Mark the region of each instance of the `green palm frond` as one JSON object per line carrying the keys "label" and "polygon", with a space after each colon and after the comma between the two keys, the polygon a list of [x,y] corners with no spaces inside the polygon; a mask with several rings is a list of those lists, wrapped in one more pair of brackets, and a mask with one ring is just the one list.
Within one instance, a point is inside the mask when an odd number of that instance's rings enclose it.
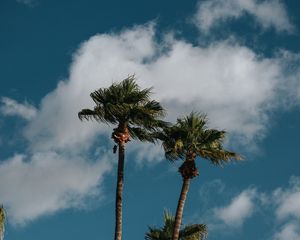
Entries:
{"label": "green palm frond", "polygon": [[5,229],[5,222],[6,218],[5,211],[3,206],[0,206],[0,240],[4,239],[3,238],[4,233]]}
{"label": "green palm frond", "polygon": [[204,224],[193,224],[187,226],[180,231],[179,237],[180,239],[189,240],[198,240],[205,239],[207,235],[208,234],[206,225]]}
{"label": "green palm frond", "polygon": [[211,161],[213,164],[220,165],[227,162],[231,160],[239,160],[242,158],[236,153],[228,151],[223,148],[223,142],[225,138],[226,132],[213,129],[208,129],[207,124],[207,118],[205,114],[193,112],[186,117],[177,119],[176,124],[168,128],[165,128],[161,134],[160,132],[159,138],[162,142],[165,152],[166,158],[172,161],[179,159],[184,159],[188,153],[193,153],[200,157]]}
{"label": "green palm frond", "polygon": [[130,129],[128,129],[132,138],[136,138],[140,140],[154,142],[155,135],[154,132],[168,124],[160,119],[165,116],[165,111],[162,107],[159,102],[150,99],[150,96],[152,88],[140,89],[140,88],[135,81],[135,76],[133,75],[128,77],[119,83],[113,83],[109,88],[102,88],[89,94],[96,105],[93,109],[83,109],[78,113],[78,117],[82,120],[94,120],[111,124],[125,124]]}
{"label": "green palm frond", "polygon": [[149,131],[142,128],[136,127],[128,127],[128,128],[130,135],[133,139],[137,139],[143,142],[151,142],[153,143],[157,141],[157,137],[156,139],[151,131],[150,133]]}
{"label": "green palm frond", "polygon": [[[158,228],[148,227],[148,231],[145,235],[145,239],[148,240],[170,240],[172,239],[173,229],[174,231],[175,218],[169,210],[165,210],[164,213],[164,225],[162,228]],[[202,240],[206,238],[207,234],[207,230],[206,225],[202,224],[193,224],[191,225],[183,226],[180,232],[179,236],[179,240]]]}

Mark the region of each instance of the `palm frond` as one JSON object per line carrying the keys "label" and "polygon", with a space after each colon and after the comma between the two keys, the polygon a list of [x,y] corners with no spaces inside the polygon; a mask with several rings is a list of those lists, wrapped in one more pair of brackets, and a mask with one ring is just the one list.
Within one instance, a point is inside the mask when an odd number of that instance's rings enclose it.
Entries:
{"label": "palm frond", "polygon": [[129,126],[128,128],[130,135],[133,139],[137,139],[143,142],[148,141],[146,142],[151,142],[153,143],[157,141],[157,139],[153,133],[154,132],[149,132],[149,131],[142,128],[137,127],[133,127]]}
{"label": "palm frond", "polygon": [[81,120],[85,119],[88,120],[93,119],[96,114],[93,110],[87,109],[82,109],[78,114],[79,119]]}
{"label": "palm frond", "polygon": [[[164,226],[160,228],[156,228],[148,227],[148,231],[145,235],[145,239],[148,240],[170,240],[172,239],[173,229],[174,231],[175,218],[169,210],[164,210]],[[207,235],[207,230],[206,225],[202,224],[191,224],[193,225],[182,226],[182,229],[180,230],[179,239],[182,240],[203,240]]]}
{"label": "palm frond", "polygon": [[207,234],[208,234],[206,225],[204,224],[193,224],[185,227],[180,231],[179,238],[186,240],[201,240],[206,238]]}
{"label": "palm frond", "polygon": [[186,157],[188,153],[193,153],[200,157],[211,161],[213,164],[220,165],[227,162],[231,160],[239,160],[242,158],[236,153],[225,150],[222,144],[225,138],[226,132],[214,129],[208,129],[207,124],[208,121],[206,115],[202,113],[192,112],[188,116],[181,118],[177,119],[176,124],[170,127],[164,128],[162,133],[157,136],[162,140],[165,152],[166,158],[172,161]]}
{"label": "palm frond", "polygon": [[160,229],[148,227],[148,231],[145,235],[145,239],[148,240],[159,240],[163,239],[161,237],[162,233],[161,235],[162,231]]}
{"label": "palm frond", "polygon": [[116,124],[125,124],[129,129],[131,136],[140,140],[154,142],[156,137],[157,136],[153,133],[158,131],[159,129],[168,125],[168,123],[160,119],[165,116],[165,111],[162,107],[159,102],[150,99],[150,96],[152,88],[140,89],[135,80],[135,76],[131,75],[119,83],[114,83],[107,88],[102,88],[89,94],[96,105],[93,110],[87,109],[83,109],[78,113],[78,117],[82,120],[84,119],[89,120],[93,119],[100,122]]}

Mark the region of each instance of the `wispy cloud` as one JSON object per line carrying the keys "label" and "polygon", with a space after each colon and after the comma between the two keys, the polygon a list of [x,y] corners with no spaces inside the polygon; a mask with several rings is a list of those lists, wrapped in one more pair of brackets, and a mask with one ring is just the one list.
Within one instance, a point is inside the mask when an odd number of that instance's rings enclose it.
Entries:
{"label": "wispy cloud", "polygon": [[23,118],[27,120],[30,120],[36,116],[37,110],[34,106],[26,102],[22,103],[18,103],[18,102],[10,98],[6,97],[2,97],[1,101],[2,105],[0,107],[0,112],[5,115],[8,116],[18,116]]}
{"label": "wispy cloud", "polygon": [[242,226],[245,220],[250,217],[255,209],[254,204],[254,199],[256,196],[256,190],[254,189],[247,189],[239,194],[238,196],[234,197],[228,205],[224,207],[219,208],[215,208],[214,211],[215,217],[223,222],[227,225],[229,225],[233,227],[238,227]]}
{"label": "wispy cloud", "polygon": [[0,163],[0,202],[5,205],[8,215],[8,219],[15,224],[24,224],[46,214],[51,214],[60,210],[72,207],[80,207],[85,206],[84,202],[88,197],[95,196],[99,197],[102,192],[100,187],[103,180],[103,175],[109,172],[110,166],[105,156],[102,156],[102,160],[94,163],[86,161],[78,157],[60,155],[54,152],[42,152],[36,153],[31,156],[17,155]]}
{"label": "wispy cloud", "polygon": [[[208,194],[213,193],[215,199],[219,199],[221,195],[224,203],[224,201],[230,202],[228,204],[219,202],[217,207],[211,205],[204,205],[206,210],[202,214],[201,218],[205,218],[209,227],[214,230],[215,233],[222,232],[226,228],[228,233],[234,234],[235,230],[240,229],[248,220],[261,214],[263,214],[265,220],[272,222],[275,228],[269,230],[268,234],[272,240],[296,240],[300,239],[300,226],[299,222],[300,218],[299,204],[300,184],[300,178],[295,176],[290,178],[290,184],[284,188],[281,187],[267,192],[263,191],[258,191],[257,188],[250,187],[234,195],[230,191],[227,186],[222,185],[221,191],[216,194],[216,188],[208,189],[204,186],[205,193]],[[207,186],[218,186],[220,182],[219,180],[215,180],[207,184]],[[203,198],[201,194],[201,202]],[[204,203],[206,201],[204,195]]]}
{"label": "wispy cloud", "polygon": [[293,24],[290,22],[289,17],[282,2],[279,0],[266,0],[262,1],[252,0],[229,0],[225,1],[221,0],[208,0],[210,1],[199,2],[197,12],[194,18],[194,23],[198,26],[200,30],[207,33],[211,29],[216,26],[229,20],[237,19],[247,14],[251,15],[255,20],[258,23],[265,29],[269,28],[273,28],[280,33],[281,31],[292,32],[294,28]]}
{"label": "wispy cloud", "polygon": [[283,107],[281,99],[288,99],[292,103],[299,102],[295,95],[290,94],[299,88],[299,83],[293,80],[300,76],[300,72],[297,66],[293,72],[286,72],[291,60],[289,54],[281,53],[271,58],[266,58],[233,40],[227,40],[214,42],[204,47],[196,46],[181,40],[167,38],[159,43],[154,40],[155,28],[151,26],[140,26],[118,33],[97,35],[84,42],[74,56],[69,79],[61,82],[58,87],[43,99],[39,113],[30,123],[26,129],[27,138],[35,149],[46,148],[51,145],[55,148],[87,145],[99,132],[108,131],[94,123],[81,124],[76,117],[78,110],[87,107],[92,107],[93,103],[89,97],[89,93],[100,87],[107,87],[114,81],[120,80],[132,73],[136,73],[139,84],[143,87],[154,86],[155,96],[168,110],[170,120],[174,120],[180,115],[186,114],[192,110],[200,110],[208,113],[211,126],[227,130],[231,136],[238,138],[237,142],[248,143],[264,136],[269,125],[268,112]]}
{"label": "wispy cloud", "polygon": [[23,4],[27,6],[32,7],[37,3],[37,0],[16,0],[17,2],[18,3]]}
{"label": "wispy cloud", "polygon": [[300,239],[300,203],[300,177],[292,177],[290,180],[289,188],[279,188],[274,191],[272,198],[275,200],[276,210],[275,212],[278,220],[283,226],[279,229],[278,229],[274,235],[274,240],[296,240]]}
{"label": "wispy cloud", "polygon": [[[100,167],[106,156],[98,156],[100,160],[93,164],[82,158],[83,154],[89,155],[96,141],[102,141],[110,135],[110,127],[96,122],[80,122],[76,114],[83,108],[94,106],[89,94],[96,89],[109,86],[112,82],[121,80],[129,74],[136,73],[139,85],[146,87],[155,86],[154,98],[162,102],[169,113],[168,118],[173,121],[180,115],[186,114],[192,110],[201,110],[208,113],[211,126],[227,130],[235,143],[253,143],[253,139],[265,136],[269,122],[268,111],[284,107],[281,102],[282,96],[290,102],[299,104],[299,99],[295,93],[295,89],[300,89],[299,83],[295,79],[300,76],[299,68],[295,67],[292,71],[285,71],[291,59],[289,54],[279,54],[269,59],[232,40],[213,42],[205,46],[196,46],[186,41],[173,38],[167,33],[165,38],[157,43],[155,39],[155,25],[141,25],[118,33],[96,35],[84,42],[75,54],[71,65],[69,78],[60,82],[56,88],[42,99],[38,110],[25,103],[21,104],[11,99],[4,99],[2,114],[26,117],[28,121],[23,130],[29,150],[23,153],[27,160],[22,157],[13,157],[0,165],[0,186],[1,200],[11,207],[9,211],[16,222],[31,219],[72,206],[76,199],[81,199],[101,184],[106,167],[102,172]],[[233,201],[227,210],[220,211],[219,216],[231,215],[231,221],[236,222],[247,218],[252,213],[251,196],[245,193]],[[143,161],[156,162],[161,151],[146,147],[148,155]],[[78,174],[88,181],[79,189],[75,188],[78,179],[72,177]],[[36,194],[36,188],[51,200],[42,198],[37,202],[29,197]],[[236,204],[243,210],[243,216],[239,217],[233,214]],[[48,166],[52,175],[48,175],[43,169],[44,165]],[[29,187],[29,181],[38,184],[35,188]],[[64,171],[69,168],[69,163],[72,167],[69,173]],[[65,183],[60,186],[56,179]],[[9,113],[8,106],[15,110]],[[143,148],[132,148],[137,152]],[[75,159],[72,163],[66,159]],[[85,176],[83,171],[91,174]],[[48,184],[54,186],[52,191]],[[26,189],[19,192],[15,189]],[[15,180],[9,176],[17,176]],[[72,197],[69,201],[69,191]],[[27,212],[26,208],[33,210]],[[31,201],[36,204],[31,206]]]}
{"label": "wispy cloud", "polygon": [[278,231],[278,232],[274,234],[273,239],[274,240],[299,240],[300,238],[300,228],[299,224],[295,223],[289,223],[285,225]]}
{"label": "wispy cloud", "polygon": [[274,199],[276,199],[278,206],[276,213],[278,218],[281,219],[289,217],[295,217],[299,219],[300,221],[300,179],[295,177],[292,177],[290,181],[290,188],[288,189],[284,189],[280,188],[275,191],[274,194]]}

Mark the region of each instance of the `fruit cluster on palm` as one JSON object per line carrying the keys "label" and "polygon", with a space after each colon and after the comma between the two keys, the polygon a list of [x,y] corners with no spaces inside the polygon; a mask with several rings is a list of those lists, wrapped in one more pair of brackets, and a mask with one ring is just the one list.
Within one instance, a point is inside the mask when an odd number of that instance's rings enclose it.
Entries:
{"label": "fruit cluster on palm", "polygon": [[[170,215],[165,213],[165,227],[167,230],[167,237],[164,230],[150,229],[150,233],[146,237],[146,239],[175,240],[191,240],[202,239],[206,234],[206,229],[200,227],[200,225],[194,225],[189,228],[185,228],[180,231],[184,206],[186,197],[191,179],[199,175],[195,162],[196,158],[200,157],[208,160],[217,165],[221,165],[232,159],[240,159],[236,153],[225,150],[222,144],[226,132],[213,129],[208,129],[206,116],[198,113],[193,112],[184,118],[179,118],[173,126],[161,119],[166,114],[160,103],[150,98],[151,88],[142,89],[136,84],[134,76],[130,76],[119,83],[115,83],[107,88],[101,88],[90,95],[95,104],[94,109],[83,109],[78,114],[79,118],[89,120],[93,119],[97,121],[116,125],[112,133],[112,138],[116,144],[114,148],[114,152],[118,151],[118,163],[115,214],[115,240],[122,240],[122,202],[125,150],[126,143],[132,139],[137,139],[141,141],[146,141],[154,143],[158,140],[162,141],[166,158],[172,161],[182,159],[184,161],[179,170],[183,180],[182,188],[179,199],[175,218]],[[197,229],[205,232],[203,235],[192,235],[195,237],[184,237],[186,233],[190,233]]]}

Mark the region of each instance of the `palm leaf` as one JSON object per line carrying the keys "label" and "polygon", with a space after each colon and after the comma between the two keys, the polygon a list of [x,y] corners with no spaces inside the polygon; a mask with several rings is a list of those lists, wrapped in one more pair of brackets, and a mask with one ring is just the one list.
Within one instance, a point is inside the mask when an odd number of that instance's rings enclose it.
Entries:
{"label": "palm leaf", "polygon": [[186,117],[177,119],[177,123],[169,128],[165,128],[162,133],[160,133],[159,137],[162,141],[165,152],[166,158],[173,161],[177,159],[182,159],[186,157],[188,153],[194,153],[198,156],[208,160],[212,162],[213,164],[220,165],[231,160],[239,160],[242,158],[238,154],[224,149],[222,144],[225,138],[226,132],[213,129],[208,129],[207,124],[207,118],[205,114],[201,113],[192,112]]}
{"label": "palm leaf", "polygon": [[140,89],[135,80],[135,76],[133,75],[128,77],[119,83],[113,83],[109,88],[102,88],[89,94],[96,105],[93,110],[89,109],[83,109],[78,113],[78,117],[82,120],[96,120],[96,121],[114,124],[124,124],[130,128],[129,131],[132,138],[136,138],[140,140],[154,142],[155,135],[153,133],[150,137],[150,131],[154,132],[168,124],[160,119],[165,116],[165,111],[162,107],[159,102],[150,99],[150,96],[152,88]]}
{"label": "palm leaf", "polygon": [[[150,227],[148,227],[148,231],[145,235],[145,239],[148,240],[171,240],[174,228],[175,218],[171,213],[170,211],[166,210],[164,212],[164,226],[160,228]],[[193,224],[191,225],[183,226],[180,232],[179,237],[180,240],[200,240],[204,239],[207,235],[207,230],[206,225],[202,224]]]}

